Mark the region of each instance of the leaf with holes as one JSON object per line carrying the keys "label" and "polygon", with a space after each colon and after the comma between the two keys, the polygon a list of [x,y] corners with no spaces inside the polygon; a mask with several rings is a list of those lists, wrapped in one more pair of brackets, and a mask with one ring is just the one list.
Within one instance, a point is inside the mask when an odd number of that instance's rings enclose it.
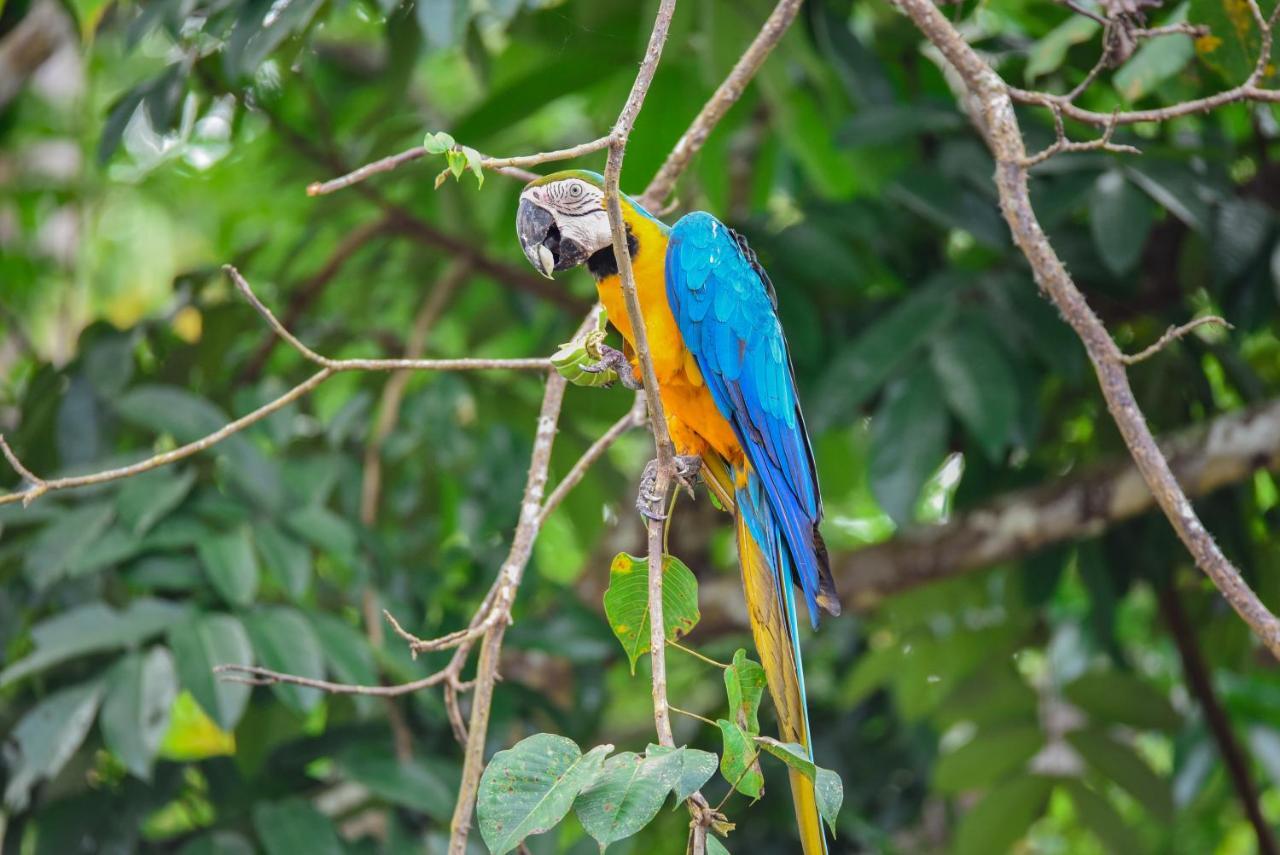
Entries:
{"label": "leaf with holes", "polygon": [[836,833],[836,819],[842,806],[844,794],[842,780],[838,774],[831,770],[819,767],[816,772],[815,789],[818,808],[820,815],[827,823],[834,837]]}
{"label": "leaf with holes", "polygon": [[676,748],[651,744],[646,748],[646,756],[653,758],[671,756],[677,765],[674,782],[672,788],[677,802],[682,802],[707,783],[716,770],[719,759],[712,753],[686,747]]}
{"label": "leaf with holes", "polygon": [[527,837],[547,831],[559,823],[568,812],[579,794],[595,780],[606,756],[612,749],[612,745],[598,746],[584,756],[575,743],[564,737],[543,733],[524,739],[510,749],[498,752],[490,761],[481,778],[477,798],[477,813],[481,835],[493,855],[503,855],[515,848]]}
{"label": "leaf with holes", "polygon": [[723,738],[723,749],[720,766],[723,777],[735,789],[753,799],[758,799],[762,793],[764,781],[758,762],[758,751],[749,735],[735,723],[721,718],[717,723]]}
{"label": "leaf with holes", "polygon": [[730,712],[739,726],[752,736],[758,735],[760,731],[758,711],[766,684],[765,672],[760,664],[748,658],[744,649],[738,649],[735,653],[731,664],[724,672],[724,679]]}
{"label": "leaf with holes", "polygon": [[574,810],[585,830],[599,843],[602,852],[610,844],[631,836],[646,826],[657,813],[676,782],[681,768],[676,754],[645,756],[624,752],[607,759],[595,781],[580,794],[574,804]]}
{"label": "leaf with holes", "polygon": [[[611,562],[609,587],[604,595],[605,614],[609,624],[628,656],[632,675],[640,657],[650,650],[650,628],[648,604],[648,561],[620,552]],[[688,634],[700,619],[697,596],[697,580],[687,566],[674,556],[665,555],[663,559],[663,617],[666,641],[674,641]]]}

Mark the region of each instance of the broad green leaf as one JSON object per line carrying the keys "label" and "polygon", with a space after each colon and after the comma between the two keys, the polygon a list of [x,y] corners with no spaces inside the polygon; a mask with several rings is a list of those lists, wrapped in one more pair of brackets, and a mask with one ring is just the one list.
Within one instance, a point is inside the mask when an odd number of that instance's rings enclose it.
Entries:
{"label": "broad green leaf", "polygon": [[828,426],[844,422],[854,416],[854,411],[873,395],[898,367],[914,356],[952,316],[955,305],[945,296],[946,288],[935,286],[926,288],[896,304],[892,309],[869,325],[854,341],[851,347],[838,354],[815,398],[817,414],[821,423]]}
{"label": "broad green leaf", "polygon": [[278,802],[260,802],[253,807],[252,813],[254,827],[267,855],[343,855],[345,850],[329,818],[322,814],[306,800],[299,798],[291,798]]}
{"label": "broad green leaf", "polygon": [[1044,744],[1044,736],[1037,723],[1033,722],[980,732],[971,740],[953,751],[941,755],[934,767],[933,783],[936,790],[947,793],[957,793],[989,787],[1025,768],[1030,760]]}
{"label": "broad green leaf", "polygon": [[739,648],[735,653],[731,665],[724,672],[724,679],[730,711],[738,725],[752,736],[757,736],[760,731],[758,712],[762,697],[767,684],[764,669],[760,664],[748,658],[744,649]]}
{"label": "broad green leaf", "polygon": [[439,155],[452,148],[456,145],[454,138],[446,132],[430,132],[425,135],[423,145],[425,150],[428,154]]}
{"label": "broad green leaf", "polygon": [[631,836],[646,826],[658,812],[676,782],[680,767],[674,755],[649,757],[626,751],[608,758],[593,783],[581,792],[574,804],[574,810],[585,830],[599,843],[602,852],[611,844]]}
{"label": "broad green leaf", "polygon": [[312,575],[312,557],[310,548],[287,534],[264,518],[253,522],[253,539],[265,569],[295,601],[304,596],[310,587]]}
{"label": "broad green leaf", "polygon": [[611,745],[598,746],[583,756],[577,745],[564,737],[541,733],[524,739],[511,748],[494,754],[480,779],[476,809],[481,834],[492,855],[505,855],[527,837],[547,831],[559,823],[568,812],[579,793],[596,779],[606,756],[612,749]]}
{"label": "broad green leaf", "polygon": [[115,508],[109,503],[97,503],[78,507],[64,513],[42,529],[24,550],[23,559],[24,574],[34,588],[41,591],[63,578],[74,564],[104,535],[115,516]]}
{"label": "broad green leaf", "polygon": [[1133,183],[1145,192],[1157,203],[1198,233],[1206,236],[1210,230],[1210,203],[1205,197],[1205,188],[1186,164],[1144,158],[1126,166],[1124,171]]}
{"label": "broad green leaf", "polygon": [[190,610],[186,607],[159,600],[145,598],[135,600],[123,610],[117,611],[101,603],[93,603],[71,609],[39,623],[30,631],[35,651],[0,672],[0,689],[25,677],[82,654],[135,645],[151,636],[163,631],[190,614]]}
{"label": "broad green leaf", "polygon": [[997,462],[1001,459],[1018,416],[1019,401],[1017,380],[1005,353],[994,339],[992,330],[976,316],[962,314],[956,323],[940,333],[931,344],[931,362],[948,405],[991,460]]}
{"label": "broad green leaf", "polygon": [[708,832],[706,839],[706,851],[707,855],[730,855],[729,850],[723,845],[715,834]]}
{"label": "broad green leaf", "polygon": [[718,764],[718,758],[712,753],[686,747],[675,748],[651,744],[646,748],[646,757],[675,757],[672,761],[678,764],[672,789],[677,803],[682,802],[705,785],[715,772]]}
{"label": "broad green leaf", "polygon": [[190,491],[195,482],[196,474],[191,468],[176,474],[172,469],[159,469],[127,480],[117,499],[116,506],[121,520],[132,534],[140,536],[145,534],[166,515],[180,504]]}
{"label": "broad green leaf", "polygon": [[[648,561],[620,552],[612,561],[610,567],[610,584],[604,595],[605,614],[609,624],[628,656],[632,675],[640,657],[650,650],[650,629],[648,603]],[[674,641],[688,634],[699,620],[696,577],[680,560],[670,555],[663,555],[663,617],[666,641]]]}
{"label": "broad green leaf", "polygon": [[964,127],[965,121],[963,117],[952,105],[925,103],[902,103],[868,104],[862,107],[840,130],[836,137],[840,143],[853,147],[889,145],[908,139],[917,139],[921,134],[949,131]]}
{"label": "broad green leaf", "polygon": [[1144,850],[1142,839],[1126,822],[1106,798],[1093,791],[1077,780],[1066,780],[1059,785],[1062,790],[1068,793],[1079,818],[1103,845],[1106,852],[1127,853],[1136,853]]}
{"label": "broad green leaf", "polygon": [[1090,197],[1089,221],[1094,242],[1100,256],[1109,270],[1118,276],[1130,272],[1140,259],[1155,218],[1151,204],[1144,194],[1131,184],[1120,170],[1109,170],[1098,177]]}
{"label": "broad green leaf", "polygon": [[1084,674],[1063,688],[1065,698],[1088,713],[1090,718],[1103,725],[1124,724],[1143,729],[1174,731],[1182,725],[1182,720],[1165,695],[1137,677],[1117,671],[1101,671]]}
{"label": "broad green leaf", "polygon": [[836,833],[836,821],[843,802],[844,794],[843,783],[839,775],[831,770],[818,767],[815,782],[815,789],[818,808],[820,815],[827,823],[834,837]]}
{"label": "broad green leaf", "polygon": [[[258,660],[264,667],[284,673],[315,679],[324,678],[324,658],[320,643],[310,625],[298,610],[288,607],[273,607],[256,612],[245,621]],[[300,712],[307,712],[321,700],[323,694],[317,689],[287,684],[276,684],[271,688],[285,704]]]}
{"label": "broad green leaf", "polygon": [[253,76],[261,65],[277,47],[296,32],[305,28],[322,4],[322,0],[292,0],[284,4],[270,0],[250,0],[240,7],[240,13],[223,51],[223,66],[228,77],[234,80]]}
{"label": "broad green leaf", "polygon": [[720,767],[722,775],[727,782],[740,792],[754,800],[761,796],[764,780],[757,761],[758,753],[750,736],[735,723],[724,719],[718,719],[717,724],[721,731],[723,739],[723,748]]}
{"label": "broad green leaf", "polygon": [[1223,281],[1230,280],[1245,272],[1269,244],[1273,226],[1273,218],[1268,207],[1256,199],[1225,199],[1216,209],[1213,225],[1212,255],[1215,273]]}
{"label": "broad green leaf", "polygon": [[768,753],[779,759],[789,767],[799,772],[812,781],[816,779],[817,768],[810,757],[808,749],[798,743],[784,743],[767,736],[756,736],[755,741],[758,746]]}
{"label": "broad green leaf", "polygon": [[1155,822],[1168,823],[1173,821],[1174,810],[1171,792],[1167,781],[1158,776],[1131,746],[1118,741],[1097,728],[1092,727],[1085,730],[1068,733],[1067,738],[1094,771],[1124,789],[1148,811]]}
{"label": "broad green leaf", "polygon": [[1004,250],[1009,244],[1008,228],[992,200],[961,183],[949,180],[942,174],[928,170],[916,170],[903,175],[891,187],[887,197],[944,230],[958,230],[969,234],[979,243],[993,250]]}
{"label": "broad green leaf", "polygon": [[369,685],[377,682],[377,671],[368,639],[345,621],[329,613],[310,611],[305,615],[311,624],[330,667],[338,679],[343,682]]}
{"label": "broad green leaf", "polygon": [[179,855],[254,855],[254,847],[241,835],[236,832],[227,830],[218,830],[203,835],[192,840],[184,845],[179,851]]}
{"label": "broad green leaf", "polygon": [[105,744],[137,778],[150,780],[154,758],[169,726],[171,709],[178,692],[176,671],[172,655],[163,646],[155,646],[146,654],[132,653],[120,660],[109,674],[106,693],[101,710],[100,723]]}
{"label": "broad green leaf", "polygon": [[[1194,49],[1201,60],[1221,77],[1222,81],[1230,86],[1240,85],[1252,73],[1262,47],[1261,32],[1246,3],[1239,0],[1191,0],[1187,17],[1190,23],[1207,26],[1210,33],[1195,40]],[[1267,74],[1268,79],[1274,76],[1274,57]],[[1269,4],[1263,3],[1263,9],[1269,8]],[[1273,45],[1273,58],[1277,47]]]}
{"label": "broad green leaf", "polygon": [[[1117,70],[1113,78],[1114,86],[1127,101],[1135,102],[1154,92],[1159,85],[1182,70],[1196,53],[1190,40],[1184,37],[1148,39],[1121,68]],[[1164,23],[1174,24],[1186,19],[1186,4],[1182,4]]]}
{"label": "broad green leaf", "polygon": [[452,814],[458,786],[458,774],[448,775],[449,765],[433,759],[414,758],[404,763],[391,754],[389,743],[371,750],[367,744],[357,744],[339,754],[338,763],[346,777],[367,787],[380,798],[422,813],[441,823],[448,823]]}
{"label": "broad green leaf", "polygon": [[1041,814],[1047,802],[1052,786],[1049,780],[1039,777],[1024,776],[1012,779],[988,791],[981,801],[963,816],[955,833],[953,855],[986,855],[1011,851],[1014,844],[1028,833],[1032,824]]}
{"label": "broad green leaf", "polygon": [[912,521],[922,486],[941,463],[946,449],[947,418],[942,402],[942,391],[929,364],[920,364],[908,374],[890,384],[871,422],[869,477],[873,494],[884,511],[901,527]]}
{"label": "broad green leaf", "polygon": [[1090,18],[1076,14],[1070,14],[1064,22],[1036,41],[1029,52],[1024,73],[1025,80],[1030,83],[1037,78],[1055,71],[1062,65],[1070,48],[1093,39],[1100,28],[1099,24]]}
{"label": "broad green leaf", "polygon": [[236,742],[233,734],[221,728],[204,710],[189,691],[184,689],[178,695],[170,711],[170,723],[159,748],[157,756],[170,760],[185,762],[196,761],[213,757],[234,755],[236,751]]}
{"label": "broad green leaf", "polygon": [[339,558],[350,559],[354,554],[358,543],[356,533],[351,524],[344,518],[322,506],[316,505],[307,505],[289,514],[285,520],[285,526],[296,535],[319,549]]}
{"label": "broad green leaf", "polygon": [[219,680],[213,670],[214,666],[226,664],[254,665],[253,649],[243,625],[236,617],[224,614],[201,615],[171,630],[169,641],[177,666],[181,686],[189,691],[206,713],[224,730],[232,730],[243,714],[251,688],[243,683]]}
{"label": "broad green leaf", "polygon": [[26,807],[31,788],[40,781],[55,776],[81,745],[92,724],[104,691],[101,679],[59,690],[29,709],[18,722],[6,739],[5,755],[8,777],[4,792],[4,806],[12,811],[21,811]]}
{"label": "broad green leaf", "polygon": [[241,526],[226,533],[210,533],[197,543],[197,550],[211,585],[228,604],[239,606],[247,606],[253,602],[257,592],[259,581],[259,570],[248,527]]}

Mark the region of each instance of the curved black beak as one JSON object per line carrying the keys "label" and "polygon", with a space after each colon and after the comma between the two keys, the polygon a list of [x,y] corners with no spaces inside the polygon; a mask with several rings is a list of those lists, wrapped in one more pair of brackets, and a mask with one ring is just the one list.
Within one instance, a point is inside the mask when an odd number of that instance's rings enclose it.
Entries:
{"label": "curved black beak", "polygon": [[517,234],[523,251],[534,268],[548,278],[552,278],[552,272],[570,269],[584,263],[591,254],[574,239],[563,238],[553,214],[527,198],[521,198],[516,215]]}
{"label": "curved black beak", "polygon": [[519,203],[516,219],[517,234],[523,251],[532,266],[547,278],[551,278],[557,262],[556,252],[558,248],[560,235],[553,216],[550,212],[527,199],[522,198]]}

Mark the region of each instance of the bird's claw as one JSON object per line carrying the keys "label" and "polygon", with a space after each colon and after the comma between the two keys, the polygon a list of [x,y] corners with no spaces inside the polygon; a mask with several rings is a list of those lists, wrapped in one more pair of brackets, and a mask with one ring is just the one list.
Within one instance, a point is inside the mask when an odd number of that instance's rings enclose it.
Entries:
{"label": "bird's claw", "polygon": [[599,373],[609,370],[614,371],[625,388],[638,392],[644,385],[635,378],[634,371],[629,361],[621,351],[604,344],[600,340],[603,336],[593,338],[593,334],[589,334],[584,344],[587,354],[598,360],[593,364],[585,364],[581,366],[582,370],[591,373]]}
{"label": "bird's claw", "polygon": [[[642,473],[636,504],[637,511],[647,520],[662,521],[668,517],[662,510],[666,498],[657,491],[657,460],[650,460]],[[695,485],[699,476],[702,462],[699,455],[678,455],[674,457],[676,483],[693,498]]]}

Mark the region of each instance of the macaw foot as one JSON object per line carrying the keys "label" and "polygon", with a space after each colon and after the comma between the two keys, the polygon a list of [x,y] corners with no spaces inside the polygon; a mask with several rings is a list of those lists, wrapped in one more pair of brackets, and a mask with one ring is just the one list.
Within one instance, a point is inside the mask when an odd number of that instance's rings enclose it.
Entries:
{"label": "macaw foot", "polygon": [[[667,519],[664,510],[665,496],[659,494],[656,488],[658,460],[654,459],[648,462],[642,474],[636,505],[638,512],[647,519],[660,521]],[[674,457],[676,482],[693,498],[693,489],[699,475],[702,463],[699,455],[678,455]]]}
{"label": "macaw foot", "polygon": [[621,351],[601,343],[593,343],[588,341],[588,354],[599,359],[595,364],[582,365],[582,370],[591,373],[599,373],[610,369],[615,371],[622,385],[629,390],[637,391],[644,387],[642,382],[636,379],[630,362]]}

